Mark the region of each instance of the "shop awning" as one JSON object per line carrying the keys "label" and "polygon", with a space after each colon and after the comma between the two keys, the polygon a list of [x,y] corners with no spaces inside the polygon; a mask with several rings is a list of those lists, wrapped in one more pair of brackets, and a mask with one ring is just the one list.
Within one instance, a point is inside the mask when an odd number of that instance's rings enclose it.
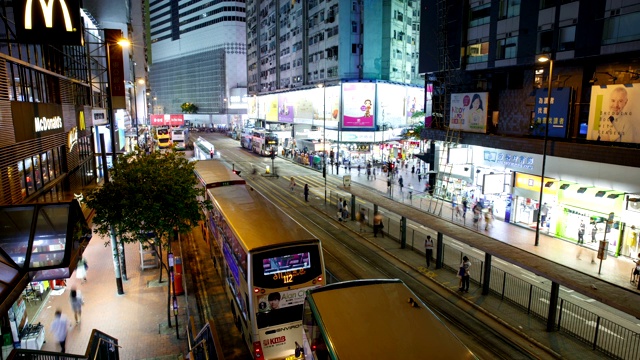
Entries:
{"label": "shop awning", "polygon": [[70,202],[56,203],[39,203],[0,207],[0,284],[0,313],[5,313],[18,298],[23,290],[30,281],[37,281],[68,278],[75,269],[77,261],[82,254],[91,237],[91,231],[84,216],[78,201],[74,199]]}

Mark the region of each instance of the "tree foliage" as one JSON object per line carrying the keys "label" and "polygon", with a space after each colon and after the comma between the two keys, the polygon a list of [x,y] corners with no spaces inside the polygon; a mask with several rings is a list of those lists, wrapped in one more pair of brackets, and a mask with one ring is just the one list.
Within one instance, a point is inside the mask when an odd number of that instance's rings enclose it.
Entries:
{"label": "tree foliage", "polygon": [[181,109],[183,113],[187,113],[191,114],[193,113],[197,113],[198,108],[195,104],[187,102],[186,102],[182,104],[181,105]]}
{"label": "tree foliage", "polygon": [[149,233],[154,233],[158,245],[166,245],[175,230],[181,234],[187,234],[202,218],[201,206],[211,208],[211,202],[203,200],[204,190],[196,187],[197,181],[194,171],[195,163],[189,161],[180,153],[170,151],[164,154],[157,152],[146,154],[138,149],[136,151],[120,156],[110,172],[111,181],[89,193],[86,199],[87,205],[96,211],[93,221],[95,225],[95,232],[104,235],[108,235],[112,224],[123,242],[136,242],[147,243]]}

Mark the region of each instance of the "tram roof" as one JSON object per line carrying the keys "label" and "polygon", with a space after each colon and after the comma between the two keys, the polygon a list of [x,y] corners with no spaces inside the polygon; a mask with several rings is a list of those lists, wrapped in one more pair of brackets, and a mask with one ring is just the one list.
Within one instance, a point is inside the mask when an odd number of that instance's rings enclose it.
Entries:
{"label": "tram roof", "polygon": [[[317,311],[317,318],[325,330],[326,340],[334,350],[337,358],[344,359],[367,358],[385,358],[408,359],[424,358],[435,359],[475,359],[476,357],[448,328],[401,280],[361,280],[338,283],[309,291],[307,296]],[[415,306],[408,300],[413,298]]]}
{"label": "tram roof", "polygon": [[202,160],[195,163],[195,172],[201,184],[206,188],[221,186],[224,184],[246,184],[245,180],[235,173],[222,162],[219,160],[211,159],[213,160]]}
{"label": "tram roof", "polygon": [[234,185],[208,189],[213,199],[212,201],[220,208],[229,225],[241,241],[247,251],[265,247],[316,239],[312,234],[265,197],[248,185]]}

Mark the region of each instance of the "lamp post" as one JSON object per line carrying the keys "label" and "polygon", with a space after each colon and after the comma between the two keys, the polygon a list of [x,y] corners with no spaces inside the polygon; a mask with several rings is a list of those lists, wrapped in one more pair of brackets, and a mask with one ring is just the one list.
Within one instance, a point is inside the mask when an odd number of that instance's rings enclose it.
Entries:
{"label": "lamp post", "polygon": [[[118,44],[122,47],[128,47],[131,43],[127,40],[122,38],[122,32],[119,30],[109,29],[105,29],[106,66],[107,80],[107,108],[110,131],[112,150],[112,164],[115,164],[117,150],[115,145],[116,141],[115,136],[115,122],[113,114],[114,105],[113,100],[114,96],[118,96],[120,101],[115,105],[119,108],[126,108],[124,101],[124,85],[123,58],[122,53],[116,53],[114,64],[116,68],[112,68],[111,57],[111,47]],[[119,295],[124,294],[122,281],[123,275],[126,280],[126,269],[121,266],[122,264],[114,226],[111,226],[110,235],[114,265],[114,270],[116,278],[117,291]]]}
{"label": "lamp post", "polygon": [[546,158],[547,154],[548,132],[548,128],[550,116],[552,86],[553,66],[553,61],[550,55],[545,54],[538,57],[537,61],[542,63],[549,62],[548,85],[547,101],[544,137],[543,156],[539,197],[537,218],[535,236],[535,246],[539,245],[540,226],[543,195],[545,184],[544,178],[545,174]]}
{"label": "lamp post", "polygon": [[323,89],[323,150],[324,154],[323,159],[323,166],[324,188],[324,202],[326,207],[327,197],[327,172],[326,168],[327,160],[327,156],[328,154],[326,144],[326,85],[324,81],[324,83],[317,85]]}

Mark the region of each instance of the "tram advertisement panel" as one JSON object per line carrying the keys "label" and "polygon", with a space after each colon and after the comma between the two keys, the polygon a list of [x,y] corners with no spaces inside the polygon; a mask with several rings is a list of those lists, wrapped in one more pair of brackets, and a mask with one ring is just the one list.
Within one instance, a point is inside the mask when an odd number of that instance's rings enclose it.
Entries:
{"label": "tram advertisement panel", "polygon": [[593,86],[591,90],[591,96],[588,125],[587,140],[611,142],[640,143],[640,122],[634,114],[640,113],[640,84],[627,84],[623,85]]}
{"label": "tram advertisement panel", "polygon": [[375,107],[374,109],[376,83],[343,83],[343,110],[344,114],[343,119],[343,127],[373,127],[375,123]]}
{"label": "tram advertisement panel", "polygon": [[480,93],[460,93],[451,95],[450,123],[449,128],[463,131],[485,133],[487,122],[486,108],[488,104],[488,92]]}

